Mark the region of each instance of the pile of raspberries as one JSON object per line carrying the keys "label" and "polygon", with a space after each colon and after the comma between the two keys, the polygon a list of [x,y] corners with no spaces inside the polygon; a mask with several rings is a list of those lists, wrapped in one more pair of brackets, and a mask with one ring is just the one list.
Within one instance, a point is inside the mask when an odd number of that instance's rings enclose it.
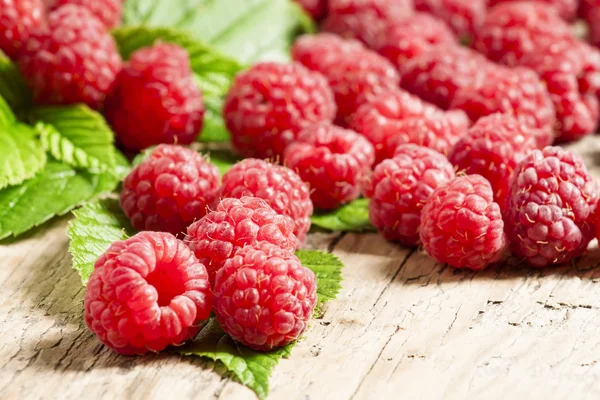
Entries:
{"label": "pile of raspberries", "polygon": [[[580,157],[552,144],[577,140],[596,131],[600,117],[600,46],[600,1],[554,0],[298,0],[320,25],[320,34],[300,36],[292,46],[290,63],[260,62],[238,74],[224,101],[223,116],[234,150],[244,158],[222,176],[210,160],[184,145],[194,142],[202,129],[205,109],[202,94],[195,84],[188,53],[176,45],[160,42],[138,50],[123,61],[108,30],[120,24],[121,0],[0,0],[0,49],[19,66],[38,104],[84,104],[103,113],[115,131],[120,147],[135,152],[155,145],[150,155],[125,178],[119,202],[134,228],[142,232],[126,240],[116,242],[97,260],[84,298],[86,324],[104,344],[125,355],[156,351],[191,340],[213,312],[225,331],[238,341],[257,350],[269,350],[297,339],[307,328],[317,301],[315,275],[293,254],[305,242],[314,210],[334,210],[362,196],[369,198],[370,221],[386,239],[410,247],[422,247],[436,262],[479,271],[512,255],[537,268],[566,263],[581,255],[600,229],[599,188]],[[589,43],[573,34],[570,24],[579,15],[589,23]]]}

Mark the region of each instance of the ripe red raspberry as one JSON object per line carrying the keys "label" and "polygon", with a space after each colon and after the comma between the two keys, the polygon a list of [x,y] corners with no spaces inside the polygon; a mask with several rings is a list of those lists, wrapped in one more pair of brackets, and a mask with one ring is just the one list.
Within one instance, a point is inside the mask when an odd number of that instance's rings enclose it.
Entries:
{"label": "ripe red raspberry", "polygon": [[218,169],[203,158],[199,153],[186,148],[174,145],[160,145],[139,165],[133,169],[124,181],[121,196],[121,206],[135,228],[141,230],[165,231],[176,235],[184,232],[188,225],[206,214],[206,208],[216,199],[220,181],[220,175]]}
{"label": "ripe red raspberry", "polygon": [[122,14],[123,0],[46,0],[46,3],[50,10],[54,10],[66,4],[72,4],[80,6],[86,9],[97,18],[102,21],[105,26],[110,29],[120,25]]}
{"label": "ripe red raspberry", "polygon": [[311,191],[311,199],[315,207],[323,209],[334,209],[359,197],[362,184],[368,174],[375,159],[375,152],[372,145],[367,139],[353,131],[325,123],[311,126],[301,131],[296,141],[287,147],[285,153],[285,163],[288,168],[297,172],[302,179],[309,184]]}
{"label": "ripe red raspberry", "polygon": [[258,243],[252,246],[247,246],[237,252],[234,257],[228,260],[222,270],[218,273],[214,291],[215,295],[214,308],[218,320],[225,331],[234,339],[255,350],[265,351],[286,345],[299,338],[308,326],[313,314],[317,299],[315,274],[309,269],[302,266],[300,260],[292,253],[267,243]]}
{"label": "ripe red raspberry", "polygon": [[542,150],[534,150],[519,164],[512,177],[508,205],[506,212],[507,234],[511,242],[511,247],[514,254],[525,259],[533,267],[544,267],[568,262],[581,255],[594,235],[594,227],[590,219],[594,214],[598,200],[598,187],[580,157],[559,147],[547,147]]}
{"label": "ripe red raspberry", "polygon": [[553,7],[538,2],[531,1],[527,2],[513,2],[503,3],[489,10],[484,21],[476,32],[473,47],[493,61],[512,66],[518,65],[522,57],[547,43],[572,37],[572,33],[568,24],[557,15]]}
{"label": "ripe red raspberry", "polygon": [[304,242],[311,225],[310,218],[313,212],[313,205],[310,199],[309,186],[291,169],[257,159],[245,159],[236,164],[224,174],[220,191],[220,197],[225,198],[229,197],[238,198],[245,196],[253,196],[263,199],[272,207],[275,212],[291,217],[295,224],[294,233],[300,242]]}
{"label": "ripe red raspberry", "polygon": [[25,45],[32,31],[37,29],[44,24],[44,7],[41,0],[0,0],[0,51],[4,52],[7,56],[13,59],[17,59],[21,50]]}
{"label": "ripe red raspberry", "polygon": [[158,352],[170,345],[178,345],[196,336],[202,322],[210,316],[213,299],[206,269],[185,244],[167,232],[142,232],[126,240],[114,242],[98,260],[88,282],[84,302],[84,316],[86,324],[92,332],[96,334],[100,341],[118,353],[128,355],[143,354],[149,351]]}
{"label": "ripe red raspberry", "polygon": [[480,175],[471,175],[456,178],[445,185],[438,187],[429,197],[421,212],[421,221],[420,238],[425,249],[430,256],[440,263],[448,263],[451,267],[481,270],[490,264],[500,260],[506,247],[506,237],[504,233],[504,223],[499,205],[493,201],[493,191],[488,181]]}
{"label": "ripe red raspberry", "polygon": [[413,0],[328,0],[328,15],[321,27],[323,31],[334,33],[346,38],[355,38],[361,41],[370,47],[373,45],[380,31],[390,25],[401,23],[403,20],[412,15],[414,8]]}
{"label": "ripe red raspberry", "polygon": [[587,23],[589,31],[589,39],[592,44],[596,46],[600,46],[600,0],[582,0],[582,14],[584,18]]}
{"label": "ripe red raspberry", "polygon": [[370,198],[369,207],[369,215],[371,222],[386,239],[392,241],[397,241],[407,246],[415,246],[419,244],[419,230],[421,222],[421,209],[433,191],[439,186],[447,183],[455,177],[454,169],[445,156],[428,148],[412,144],[399,146],[394,157],[383,161],[376,167],[365,188],[365,195]]}
{"label": "ripe red raspberry", "polygon": [[510,177],[519,162],[531,151],[537,148],[537,144],[529,128],[509,114],[494,114],[479,119],[471,128],[466,135],[457,142],[450,153],[449,159],[458,171],[463,171],[469,174],[479,174],[489,181],[493,189],[495,201],[504,209],[506,197],[509,187]]}
{"label": "ripe red raspberry", "polygon": [[292,47],[291,53],[294,60],[302,64],[309,69],[322,72],[327,70],[332,66],[349,57],[359,56],[369,51],[361,42],[353,39],[345,39],[337,35],[329,33],[320,33],[315,35],[303,35],[297,38]]}
{"label": "ripe red raspberry", "polygon": [[384,29],[376,39],[374,45],[374,49],[380,54],[385,57],[397,67],[401,72],[405,62],[416,57],[435,46],[440,45],[452,46],[458,45],[453,33],[445,23],[439,19],[431,15],[424,13],[416,13],[401,23],[393,24]]}
{"label": "ripe red raspberry", "polygon": [[505,113],[511,115],[532,129],[539,148],[552,143],[554,134],[555,112],[554,105],[545,85],[533,71],[525,68],[506,68],[497,66],[492,68],[488,68],[483,76],[478,79],[471,85],[458,90],[450,107],[465,111],[472,121],[476,121],[482,117],[496,113]]}
{"label": "ripe red raspberry", "polygon": [[115,42],[102,23],[83,8],[75,5],[67,5],[49,14],[46,25],[32,32],[26,46],[22,49],[19,60],[21,70],[33,93],[36,102],[43,104],[63,104],[84,103],[95,109],[100,108],[106,96],[114,86],[115,79],[122,63]]}
{"label": "ripe red raspberry", "polygon": [[439,18],[449,25],[456,35],[463,37],[470,37],[478,26],[479,28],[485,17],[487,0],[415,0],[415,6],[417,10],[430,13]]}
{"label": "ripe red raspberry", "polygon": [[237,76],[227,96],[223,110],[223,114],[227,127],[232,135],[232,142],[237,151],[247,157],[267,158],[281,156],[287,144],[292,141],[301,129],[314,123],[324,121],[332,121],[335,115],[336,108],[333,96],[325,78],[319,74],[309,70],[297,63],[287,64],[264,62],[255,65]]}
{"label": "ripe red raspberry", "polygon": [[200,261],[206,266],[211,284],[214,283],[216,272],[222,268],[227,259],[233,256],[236,251],[241,248],[259,241],[268,242],[282,249],[292,252],[296,250],[297,238],[293,233],[294,227],[294,221],[289,217],[277,213],[262,199],[255,197],[241,197],[240,199],[228,198],[221,200],[214,211],[209,212],[206,216],[189,226],[184,240]]}
{"label": "ripe red raspberry", "polygon": [[318,21],[325,17],[327,10],[327,4],[328,0],[294,0],[309,14],[310,14],[313,19]]}
{"label": "ripe red raspberry", "polygon": [[151,47],[141,49],[133,53],[129,61],[118,76],[115,89],[106,100],[105,116],[114,129],[121,144],[129,150],[140,150],[160,143],[190,144],[195,140],[202,128],[205,109],[202,95],[194,81],[188,54],[183,48],[173,44],[158,43]]}
{"label": "ripe red raspberry", "polygon": [[455,45],[450,46],[439,46],[424,53],[403,65],[401,69],[401,86],[405,89],[434,104],[444,109],[448,109],[458,90],[470,85],[484,75],[490,64],[485,58],[473,50]]}
{"label": "ripe red raspberry", "polygon": [[[568,21],[575,19],[577,15],[579,4],[579,0],[534,0],[539,3],[544,3],[554,8],[557,13],[564,19]],[[488,0],[488,7],[492,7],[500,3],[516,2],[523,3],[523,0]]]}
{"label": "ripe red raspberry", "polygon": [[372,101],[362,106],[353,116],[350,125],[353,129],[366,137],[374,146],[376,153],[376,164],[386,159],[393,157],[396,147],[402,144],[412,143],[429,147],[444,153],[466,132],[470,124],[469,120],[463,112],[459,111],[445,112],[413,95],[399,89],[379,96]]}

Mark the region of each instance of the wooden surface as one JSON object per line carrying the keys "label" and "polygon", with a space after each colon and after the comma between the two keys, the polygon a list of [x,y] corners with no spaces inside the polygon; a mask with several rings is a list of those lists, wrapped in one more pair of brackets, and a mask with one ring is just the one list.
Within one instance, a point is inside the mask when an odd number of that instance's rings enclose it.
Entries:
{"label": "wooden surface", "polygon": [[[430,260],[425,254],[389,244],[376,234],[312,234],[307,247],[332,251],[345,262],[343,289],[337,300],[329,304],[323,319],[314,322],[303,341],[294,349],[290,359],[281,361],[271,380],[271,399],[501,399],[512,398],[543,399],[600,399],[600,251],[594,241],[588,254],[575,265],[539,271],[512,264],[475,274],[453,270]],[[82,322],[82,288],[67,251],[66,218],[62,218],[17,241],[0,244],[0,399],[58,398],[63,399],[127,398],[140,399],[255,399],[252,391],[211,371],[211,365],[197,359],[165,354],[138,358],[119,357],[98,343]],[[596,176],[600,177],[600,138],[589,138],[573,147],[585,156]]]}

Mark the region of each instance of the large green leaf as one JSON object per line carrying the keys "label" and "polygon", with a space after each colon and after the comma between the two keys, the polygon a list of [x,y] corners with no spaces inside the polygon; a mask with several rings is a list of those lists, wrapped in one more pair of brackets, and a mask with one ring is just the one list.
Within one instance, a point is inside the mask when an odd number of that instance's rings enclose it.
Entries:
{"label": "large green leaf", "polygon": [[260,60],[289,60],[289,47],[298,33],[315,31],[313,23],[297,4],[291,0],[175,0],[168,2],[157,0],[129,0],[125,6],[124,19],[126,25],[139,24],[155,26],[168,26],[186,30],[195,37],[213,45],[227,54],[244,63],[250,63]]}
{"label": "large green leaf", "polygon": [[0,239],[21,234],[34,227],[40,225],[55,216],[64,214],[83,202],[88,200],[100,194],[114,190],[118,182],[112,174],[92,174],[85,172],[79,172],[67,165],[54,160],[48,160],[46,166],[33,178],[26,181],[22,185],[9,187],[0,191]]}
{"label": "large green leaf", "polygon": [[8,186],[17,185],[32,177],[43,168],[46,162],[46,154],[41,144],[37,139],[34,130],[30,127],[26,125],[18,123],[2,125],[2,102],[0,97],[0,189],[4,189]]}
{"label": "large green leaf", "polygon": [[302,265],[310,269],[315,273],[317,280],[317,291],[318,299],[315,313],[318,315],[321,310],[322,305],[331,300],[335,299],[341,288],[342,275],[341,275],[343,264],[338,257],[330,253],[324,253],[320,251],[310,250],[298,250],[295,254],[300,260]]}
{"label": "large green leaf", "polygon": [[311,219],[313,225],[322,229],[333,231],[339,231],[358,232],[371,231],[374,229],[370,222],[369,218],[368,199],[360,198],[335,210],[324,212],[315,212]]}
{"label": "large green leaf", "polygon": [[73,258],[73,266],[79,273],[84,284],[85,284],[94,268],[94,264],[99,257],[113,242],[125,239],[135,233],[126,216],[121,209],[118,201],[114,199],[106,199],[89,203],[74,212],[75,218],[69,225],[68,234],[70,241],[69,250]]}

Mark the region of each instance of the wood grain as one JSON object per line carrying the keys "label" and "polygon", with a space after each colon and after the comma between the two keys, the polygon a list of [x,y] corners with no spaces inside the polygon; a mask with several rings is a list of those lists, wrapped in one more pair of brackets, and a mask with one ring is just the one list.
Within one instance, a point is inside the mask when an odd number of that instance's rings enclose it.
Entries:
{"label": "wood grain", "polygon": [[[271,380],[271,399],[466,399],[504,399],[508,397],[534,399],[600,399],[600,251],[594,241],[587,255],[575,265],[537,271],[513,263],[478,273],[456,271],[431,261],[424,253],[389,244],[376,234],[331,234],[311,234],[307,247],[331,251],[345,262],[343,289],[337,300],[328,304],[323,318],[314,322],[306,336],[294,350],[290,359],[281,361]],[[213,365],[198,359],[167,354],[133,358],[117,356],[97,342],[82,323],[83,290],[67,252],[68,241],[65,234],[68,218],[61,218],[16,241],[0,243],[0,391],[2,399],[99,399],[255,399],[252,391],[212,371]],[[594,174],[600,178],[600,139],[589,138],[571,147],[586,158]]]}

